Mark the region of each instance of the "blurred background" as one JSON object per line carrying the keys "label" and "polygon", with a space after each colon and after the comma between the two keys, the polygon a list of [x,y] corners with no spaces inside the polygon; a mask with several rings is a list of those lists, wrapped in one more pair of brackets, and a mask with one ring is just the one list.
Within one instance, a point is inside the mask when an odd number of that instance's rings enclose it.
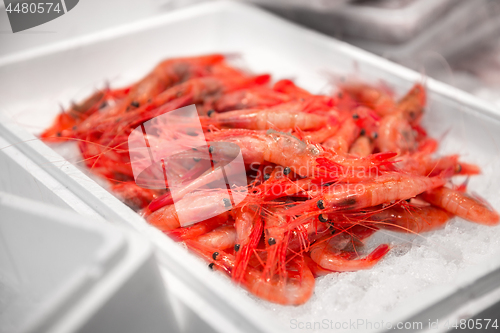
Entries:
{"label": "blurred background", "polygon": [[[412,68],[427,76],[431,76],[500,106],[500,0],[238,0],[252,3],[294,22],[337,38]],[[91,33],[172,11],[198,3],[218,0],[106,0],[81,0],[75,8],[58,19],[28,30],[13,34],[10,28],[4,5],[0,3],[0,56],[14,55],[32,48]]]}

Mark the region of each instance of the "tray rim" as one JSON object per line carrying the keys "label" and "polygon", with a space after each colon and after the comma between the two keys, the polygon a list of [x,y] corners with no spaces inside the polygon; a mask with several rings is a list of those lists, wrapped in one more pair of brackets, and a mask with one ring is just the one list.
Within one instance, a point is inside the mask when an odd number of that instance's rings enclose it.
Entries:
{"label": "tray rim", "polygon": [[[306,34],[311,38],[339,49],[348,57],[365,62],[389,74],[407,80],[412,81],[422,78],[420,74],[414,71],[348,44],[289,22],[265,11],[248,5],[229,1],[221,1],[214,3],[205,3],[182,9],[130,24],[126,24],[99,32],[34,49],[13,54],[0,58],[0,71],[7,66],[17,64],[40,57],[48,56],[67,50],[84,47],[88,45],[126,35],[133,32],[138,32],[176,22],[185,18],[212,14],[229,13],[233,15],[243,11],[248,15],[258,16],[290,29]],[[159,257],[164,267],[178,269],[178,265],[192,264],[194,268],[183,270],[183,275],[189,272],[199,272],[202,266],[192,258],[188,258],[187,263],[182,260],[172,260],[170,255],[166,256],[161,252],[171,250],[172,243],[178,245],[160,232],[145,224],[142,219],[101,187],[96,184],[95,189],[100,189],[97,194],[111,196],[113,198],[106,197],[106,203],[94,201],[99,199],[97,195],[90,201],[84,200],[101,215],[110,216],[146,235],[161,251]],[[493,105],[458,89],[427,77],[426,82],[428,89],[444,97],[469,106],[478,114],[500,120],[500,110]],[[21,151],[31,158],[46,158],[43,156],[35,157],[49,148],[52,155],[54,151],[39,141],[17,146]],[[260,331],[268,331],[270,322],[262,319],[269,317],[267,314],[263,316],[262,310],[254,306],[250,306],[255,313],[250,316],[254,319],[251,327]],[[36,138],[25,130],[6,125],[2,120],[1,127],[7,128],[11,135],[5,139],[16,142],[19,138],[26,139]],[[62,183],[71,178],[67,174],[77,172],[80,178],[88,178],[73,166],[64,166],[63,175],[57,175],[58,171],[49,173]],[[238,296],[232,298],[225,297],[218,299],[226,302],[225,310],[235,307],[249,306],[249,302]],[[228,288],[227,283],[218,277],[205,277],[195,277],[195,281],[207,280],[218,287]],[[73,179],[72,188],[77,196],[81,198],[86,196],[82,191],[92,191]],[[194,288],[196,292],[206,297],[206,289],[200,292],[199,288]],[[244,315],[237,317],[249,319],[249,312]],[[442,301],[446,293],[440,293],[439,297]],[[209,290],[208,296],[213,295],[213,290]],[[115,208],[123,210],[118,213]],[[397,317],[405,315],[401,312]],[[476,281],[469,281],[469,285]]]}

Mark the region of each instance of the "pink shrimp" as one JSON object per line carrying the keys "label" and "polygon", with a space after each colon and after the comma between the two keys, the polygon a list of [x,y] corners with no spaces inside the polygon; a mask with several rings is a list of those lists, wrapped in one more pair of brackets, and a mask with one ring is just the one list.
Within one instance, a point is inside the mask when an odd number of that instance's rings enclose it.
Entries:
{"label": "pink shrimp", "polygon": [[147,222],[153,225],[163,231],[169,231],[183,226],[187,226],[206,219],[209,216],[216,216],[222,214],[231,207],[231,202],[226,189],[207,192],[203,191],[186,194],[183,198],[179,200],[174,204],[164,206],[157,210],[149,214],[146,218]]}
{"label": "pink shrimp", "polygon": [[380,209],[380,211],[371,216],[366,220],[370,221],[374,221],[374,225],[382,229],[407,233],[421,233],[431,231],[437,229],[445,224],[453,215],[435,206],[411,207],[404,207],[400,205],[395,205],[391,207]]}
{"label": "pink shrimp", "polygon": [[111,188],[127,205],[133,209],[141,209],[146,207],[149,203],[160,195],[161,191],[143,188],[139,186],[134,182],[126,182],[114,184]]}
{"label": "pink shrimp", "polygon": [[298,99],[306,99],[315,96],[306,90],[299,87],[292,81],[287,79],[282,79],[275,83],[273,90],[277,91],[278,92],[284,93],[293,98]]}
{"label": "pink shrimp", "polygon": [[345,119],[337,133],[333,136],[324,142],[324,146],[332,149],[336,152],[340,154],[347,153],[351,145],[356,139],[359,136],[360,130],[353,119],[349,117],[350,118]]}
{"label": "pink shrimp", "polygon": [[222,141],[236,144],[240,147],[243,158],[246,164],[250,164],[254,163],[261,164],[265,161],[277,164],[289,169],[295,173],[305,177],[314,175],[316,168],[316,158],[320,156],[323,152],[320,146],[305,143],[294,136],[290,134],[269,130],[265,133],[247,130],[228,130],[219,132],[209,133],[206,135],[207,141]]}
{"label": "pink shrimp", "polygon": [[311,131],[303,132],[298,129],[297,128],[295,132],[291,133],[296,136],[303,141],[314,144],[321,144],[325,142],[329,138],[333,136],[338,130],[339,126],[337,124],[333,125],[327,125],[320,129],[315,131]]}
{"label": "pink shrimp", "polygon": [[453,169],[455,175],[475,175],[480,173],[480,169],[475,165],[458,161],[459,156],[457,155],[444,156],[436,159],[431,158],[426,151],[421,152],[417,152],[413,154],[404,155],[399,157],[399,161],[395,164],[396,168],[403,170],[406,172],[422,175],[433,176],[438,174],[448,169]]}
{"label": "pink shrimp", "polygon": [[253,88],[244,89],[224,94],[215,102],[211,101],[209,105],[204,107],[208,109],[213,109],[219,112],[223,112],[235,110],[255,108],[262,108],[269,107],[288,102],[292,99],[285,94],[263,87],[255,87]]}
{"label": "pink shrimp", "polygon": [[[284,305],[299,305],[305,303],[311,296],[313,292],[315,283],[314,277],[309,268],[298,260],[291,260],[287,266],[287,276],[281,277],[276,275],[271,278],[265,278],[259,270],[252,267],[248,267],[240,283],[250,292],[256,296],[271,302]],[[235,260],[233,256],[222,251],[219,251],[190,240],[185,242],[189,248],[197,253],[209,261],[212,261],[211,267],[219,268],[230,276],[235,264]],[[217,252],[216,260],[213,260],[214,252]]]}
{"label": "pink shrimp", "polygon": [[412,124],[418,124],[424,109],[426,99],[425,90],[420,84],[416,84],[399,102],[394,113],[384,116],[380,122],[377,143],[378,148],[382,151],[392,151],[400,153],[411,152],[415,151],[417,147],[417,140],[413,129]]}
{"label": "pink shrimp", "polygon": [[227,222],[229,218],[229,214],[226,212],[195,224],[185,227],[180,227],[166,232],[167,235],[177,241],[181,241],[189,239],[192,239],[207,233],[220,226]]}
{"label": "pink shrimp", "polygon": [[339,253],[331,249],[330,241],[316,244],[311,247],[310,255],[312,260],[316,262],[320,267],[333,271],[341,272],[350,271],[355,271],[372,268],[376,264],[389,252],[390,248],[386,243],[379,246],[366,257],[362,259],[353,260],[349,258],[342,257]]}
{"label": "pink shrimp", "polygon": [[237,208],[234,213],[235,217],[236,241],[234,248],[236,256],[232,277],[234,281],[241,282],[242,278],[251,258],[255,251],[262,235],[263,223],[260,213],[260,208],[251,205],[247,205],[240,208]]}
{"label": "pink shrimp", "polygon": [[442,208],[450,213],[458,216],[472,222],[491,226],[499,223],[499,214],[494,210],[484,201],[473,198],[465,193],[445,187],[441,187],[433,190],[429,190],[422,194],[423,199],[432,204]]}
{"label": "pink shrimp", "polygon": [[362,135],[364,136],[360,136],[354,141],[349,150],[349,154],[361,157],[365,157],[370,155],[372,152],[374,147],[373,143],[369,137]]}
{"label": "pink shrimp", "polygon": [[314,212],[318,210],[345,210],[349,210],[375,206],[388,202],[399,200],[405,200],[414,197],[422,192],[436,188],[444,185],[447,179],[443,176],[431,177],[413,176],[397,173],[386,173],[373,180],[369,181],[361,182],[357,184],[339,184],[326,187],[318,192],[313,199],[303,202],[288,210],[289,213],[293,215],[306,212]]}
{"label": "pink shrimp", "polygon": [[[337,114],[327,105],[309,99],[309,100],[294,101],[273,106],[268,108],[248,109],[238,110],[221,113],[208,113],[209,119],[203,118],[201,123],[214,125],[218,127],[234,127],[261,130],[265,130],[270,128],[277,129],[286,129],[298,127],[302,130],[318,129],[329,123],[336,123]],[[326,112],[315,112],[319,110],[323,110]]]}
{"label": "pink shrimp", "polygon": [[206,233],[195,238],[194,240],[203,245],[217,249],[224,250],[235,247],[236,237],[236,231],[234,226],[229,225],[225,225],[216,228]]}
{"label": "pink shrimp", "polygon": [[258,86],[267,83],[271,79],[269,75],[265,74],[251,77],[241,76],[211,76],[196,78],[190,80],[175,86],[163,92],[153,99],[152,102],[153,107],[157,107],[182,96],[190,96],[191,100],[191,103],[199,103],[206,99],[208,99],[222,96],[225,93],[248,87]]}
{"label": "pink shrimp", "polygon": [[352,83],[348,84],[345,84],[341,86],[342,91],[352,96],[356,100],[362,104],[372,109],[380,115],[383,116],[390,114],[396,111],[396,104],[393,98],[392,94],[385,89],[379,88],[362,83]]}
{"label": "pink shrimp", "polygon": [[270,277],[276,273],[280,274],[284,274],[285,271],[286,255],[288,239],[289,235],[286,231],[286,227],[289,217],[280,213],[287,208],[284,207],[268,206],[265,215],[264,237],[266,244],[266,250],[267,254],[266,263],[264,266],[264,275]]}

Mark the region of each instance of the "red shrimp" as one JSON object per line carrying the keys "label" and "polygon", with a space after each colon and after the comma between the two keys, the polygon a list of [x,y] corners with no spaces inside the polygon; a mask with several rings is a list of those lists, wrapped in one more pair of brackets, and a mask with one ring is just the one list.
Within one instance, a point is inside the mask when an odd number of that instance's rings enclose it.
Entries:
{"label": "red shrimp", "polygon": [[99,108],[105,99],[106,91],[99,90],[80,103],[72,104],[70,108],[60,113],[56,118],[52,125],[39,136],[44,140],[48,140],[53,141],[60,140],[60,138],[63,134],[65,130],[71,129],[72,127],[77,125],[83,120],[99,109]]}
{"label": "red shrimp", "polygon": [[232,277],[234,281],[241,282],[250,260],[256,249],[262,236],[263,222],[260,213],[260,208],[254,207],[251,205],[247,205],[234,210],[236,235],[236,242],[234,249],[236,253],[236,257]]}
{"label": "red shrimp", "polygon": [[411,124],[417,124],[421,117],[425,106],[426,97],[425,90],[420,84],[416,84],[397,104],[395,113],[384,116],[380,122],[377,143],[378,148],[382,151],[391,151],[400,153],[411,152],[415,151],[417,147],[416,135]]}
{"label": "red shrimp", "polygon": [[229,218],[229,213],[225,212],[221,214],[213,217],[201,222],[185,227],[180,227],[166,232],[167,235],[177,241],[181,241],[189,239],[192,239],[207,233],[220,226],[227,222]]}
{"label": "red shrimp", "polygon": [[445,170],[452,169],[456,175],[475,175],[480,173],[480,168],[476,165],[458,161],[459,157],[460,156],[456,155],[445,156],[435,159],[428,155],[426,151],[421,152],[417,152],[413,154],[404,155],[399,157],[399,161],[395,163],[395,167],[406,172],[420,175],[433,176],[437,175]]}
{"label": "red shrimp", "polygon": [[339,127],[338,124],[332,125],[329,124],[320,129],[316,131],[299,132],[297,128],[295,132],[291,133],[296,136],[301,140],[313,144],[320,144],[324,143],[327,139],[331,137],[337,132]]}
{"label": "red shrimp", "polygon": [[431,177],[413,176],[397,173],[386,173],[370,181],[361,182],[355,185],[349,184],[342,184],[332,185],[319,191],[317,195],[312,199],[299,204],[287,211],[293,215],[301,213],[328,210],[348,210],[376,206],[388,202],[400,200],[405,200],[416,196],[422,192],[443,186],[446,182],[445,176]]}
{"label": "red shrimp", "polygon": [[175,85],[194,77],[205,76],[210,74],[210,68],[224,60],[224,56],[215,54],[205,56],[168,59],[156,66],[154,70],[145,77],[127,89],[123,99],[114,101],[113,105],[109,105],[98,113],[94,112],[80,124],[75,128],[68,129],[69,132],[63,132],[63,136],[73,136],[75,131],[81,134],[93,129],[105,119],[111,119],[114,121],[121,115],[128,111],[136,109],[148,103],[153,98],[169,88]]}
{"label": "red shrimp", "polygon": [[288,102],[292,99],[288,95],[263,87],[254,87],[235,91],[224,94],[214,102],[209,100],[209,105],[204,107],[208,109],[213,109],[218,112],[223,112],[242,109],[265,108]]}
{"label": "red shrimp", "polygon": [[285,232],[289,217],[281,213],[287,208],[283,207],[278,207],[268,206],[265,211],[264,240],[265,238],[267,257],[263,272],[265,276],[270,277],[277,273],[283,275],[286,270],[285,263],[286,265],[286,253],[288,245],[288,239],[289,235],[286,231]]}
{"label": "red shrimp", "polygon": [[385,89],[379,88],[362,83],[350,83],[341,85],[341,90],[345,93],[349,94],[356,100],[362,104],[374,110],[378,115],[384,116],[392,113],[396,111],[396,104],[393,98],[392,93]]}
{"label": "red shrimp", "polygon": [[332,149],[339,154],[343,154],[348,152],[350,147],[359,135],[360,134],[360,130],[353,119],[349,117],[341,124],[340,128],[335,135],[326,140],[323,145],[328,148]]}
{"label": "red shrimp", "polygon": [[333,240],[316,244],[311,247],[310,258],[323,268],[332,271],[342,272],[349,271],[355,271],[372,268],[376,264],[389,252],[390,248],[386,243],[379,246],[363,259],[352,260],[351,258],[345,258],[332,248],[331,243]]}
{"label": "red shrimp", "polygon": [[231,207],[231,202],[226,189],[212,191],[204,191],[189,193],[172,205],[167,205],[153,212],[146,217],[147,222],[153,225],[163,231],[169,231],[183,226],[187,226],[206,219],[207,216],[216,216],[222,214]]}
{"label": "red shrimp", "polygon": [[373,143],[369,137],[363,135],[361,136],[360,136],[354,141],[349,150],[349,154],[361,157],[366,157],[373,153],[372,152],[374,147]]}
{"label": "red shrimp", "polygon": [[460,191],[444,187],[433,189],[434,190],[429,190],[422,194],[422,198],[428,202],[445,210],[452,214],[472,222],[491,226],[499,224],[499,214],[493,209],[483,200],[476,199]]}
{"label": "red shrimp", "polygon": [[289,169],[295,173],[305,177],[314,175],[317,171],[317,167],[316,159],[322,155],[323,151],[320,146],[305,143],[294,136],[290,134],[269,130],[265,133],[248,130],[246,131],[236,130],[220,131],[206,134],[207,141],[222,141],[236,144],[240,147],[243,158],[246,164],[250,164],[254,163],[261,164],[265,161],[277,164]]}
{"label": "red shrimp", "polygon": [[234,226],[228,225],[224,225],[216,228],[194,239],[196,241],[202,245],[216,249],[224,250],[235,247],[236,237],[236,231]]}
{"label": "red shrimp", "polygon": [[327,121],[325,116],[318,115],[284,109],[280,110],[272,109],[252,109],[248,110],[237,110],[216,114],[212,114],[211,118],[206,122],[213,124],[218,127],[228,127],[243,128],[257,130],[266,130],[271,128],[280,130],[298,127],[303,130],[313,130],[324,126]]}
{"label": "red shrimp", "polygon": [[275,83],[273,90],[286,94],[291,97],[295,99],[306,99],[315,96],[306,90],[299,87],[292,81],[287,79],[282,79]]}
{"label": "red shrimp", "polygon": [[161,192],[156,190],[146,189],[139,186],[133,181],[127,182],[119,183],[112,185],[111,190],[117,194],[127,205],[136,210],[144,208],[153,200],[159,196]]}
{"label": "red shrimp", "polygon": [[[252,267],[248,267],[240,283],[250,292],[258,297],[274,303],[285,305],[297,305],[304,304],[311,296],[313,292],[315,282],[314,277],[309,268],[298,260],[291,260],[287,266],[287,277],[281,277],[276,275],[271,278],[265,278],[260,271]],[[207,260],[213,262],[213,266],[220,268],[230,276],[235,264],[234,257],[222,251],[216,251],[215,249],[204,246],[196,242],[190,240],[185,242],[189,248],[197,253]],[[218,252],[215,260],[213,260],[214,252]]]}
{"label": "red shrimp", "polygon": [[445,224],[453,215],[444,210],[434,206],[412,207],[404,207],[400,205],[394,205],[394,206],[382,209],[367,219],[369,222],[374,221],[374,224],[379,228],[398,232],[409,233],[421,233],[431,231],[439,228]]}

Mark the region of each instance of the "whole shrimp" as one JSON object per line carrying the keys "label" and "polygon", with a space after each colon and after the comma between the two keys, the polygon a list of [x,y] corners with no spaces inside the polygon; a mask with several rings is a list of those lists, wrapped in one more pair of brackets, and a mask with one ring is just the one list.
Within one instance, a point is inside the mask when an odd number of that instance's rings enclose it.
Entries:
{"label": "whole shrimp", "polygon": [[[298,260],[292,260],[288,263],[286,272],[288,276],[282,277],[276,275],[271,278],[266,278],[262,276],[262,272],[255,268],[251,267],[247,268],[241,281],[241,285],[245,287],[250,292],[256,296],[274,303],[285,305],[299,305],[305,303],[311,296],[314,289],[315,280],[313,275],[307,266],[302,262]],[[212,268],[218,267],[230,276],[235,264],[234,256],[205,246],[194,241],[189,240],[185,242],[188,247],[209,261],[213,262]],[[214,261],[214,252],[218,253]]]}
{"label": "whole shrimp", "polygon": [[425,106],[426,98],[425,88],[421,84],[417,84],[397,103],[395,112],[388,115],[384,116],[380,122],[378,137],[376,141],[380,151],[391,151],[400,153],[411,152],[415,151],[417,147],[416,137],[412,125],[418,124],[423,112]]}
{"label": "whole shrimp", "polygon": [[348,152],[350,147],[359,135],[361,131],[352,118],[348,117],[342,124],[336,134],[328,139],[324,142],[324,146],[332,149],[339,154],[343,154]]}
{"label": "whole shrimp", "polygon": [[446,178],[443,176],[430,177],[412,176],[400,173],[387,173],[371,181],[361,182],[355,185],[349,184],[342,184],[332,185],[323,189],[319,190],[313,199],[303,202],[288,210],[292,214],[311,212],[326,210],[343,210],[356,209],[375,206],[388,202],[400,200],[405,200],[416,196],[422,192],[443,186],[446,182]]}
{"label": "whole shrimp", "polygon": [[336,117],[337,115],[327,104],[313,103],[309,100],[292,101],[267,108],[249,109],[236,110],[222,113],[210,113],[208,119],[202,119],[202,123],[214,125],[218,127],[231,127],[264,130],[271,128],[276,129],[287,129],[296,127],[302,130],[318,129],[330,123],[335,124],[337,121]]}
{"label": "whole shrimp", "polygon": [[314,175],[316,170],[316,158],[322,155],[323,149],[317,145],[307,144],[291,134],[269,130],[265,133],[256,131],[227,130],[207,134],[206,137],[209,142],[218,141],[233,143],[239,146],[245,163],[250,165],[251,163],[261,164],[266,161],[280,165],[301,176],[305,177]]}
{"label": "whole shrimp", "polygon": [[269,107],[288,102],[292,99],[288,95],[272,90],[267,87],[258,87],[242,89],[226,93],[221,96],[216,101],[210,100],[204,104],[204,108],[208,110],[212,109],[218,112],[223,112],[244,109],[262,108]]}
{"label": "whole shrimp", "polygon": [[441,208],[452,214],[473,222],[490,226],[499,224],[499,214],[491,208],[482,199],[481,201],[470,196],[463,192],[445,187],[442,187],[427,191],[422,194],[422,198],[428,202]]}
{"label": "whole shrimp", "polygon": [[392,93],[385,88],[377,87],[363,83],[357,82],[355,83],[348,83],[341,85],[341,91],[352,96],[357,101],[373,110],[383,117],[396,111],[396,103],[393,98]]}
{"label": "whole shrimp", "polygon": [[354,271],[372,268],[376,264],[389,252],[390,248],[386,243],[379,246],[363,259],[352,260],[351,258],[346,258],[342,256],[338,252],[331,248],[331,244],[332,240],[316,244],[311,247],[310,258],[323,268],[332,271],[342,272],[347,271]]}
{"label": "whole shrimp", "polygon": [[236,236],[236,243],[234,247],[236,254],[232,276],[233,280],[237,282],[241,282],[252,256],[256,250],[262,236],[263,222],[260,213],[260,207],[253,205],[246,205],[242,207],[234,209]]}
{"label": "whole shrimp", "polygon": [[406,207],[400,204],[385,208],[381,207],[372,215],[366,218],[366,222],[373,222],[374,225],[381,229],[389,230],[398,232],[409,233],[421,233],[434,230],[442,226],[452,218],[452,214],[440,208],[431,205],[419,207],[418,206]]}
{"label": "whole shrimp", "polygon": [[111,97],[122,96],[122,99],[111,98],[111,103],[104,105],[101,103],[97,104],[98,109],[103,106],[102,112],[85,112],[89,116],[82,119],[81,123],[76,124],[70,128],[66,128],[65,131],[61,132],[63,137],[72,137],[85,133],[90,130],[94,130],[97,125],[101,124],[103,120],[111,119],[115,120],[121,115],[131,110],[134,110],[148,103],[151,99],[167,89],[173,86],[191,78],[196,77],[209,75],[212,67],[224,60],[224,56],[217,54],[203,56],[168,59],[158,65],[147,75],[142,79],[126,89],[124,94],[121,90],[111,91]]}
{"label": "whole shrimp", "polygon": [[163,231],[169,231],[183,226],[187,226],[206,219],[209,216],[217,216],[226,212],[231,206],[231,202],[227,190],[222,189],[208,192],[202,191],[189,193],[179,200],[174,204],[164,206],[148,215],[146,217],[147,222],[153,225]]}

